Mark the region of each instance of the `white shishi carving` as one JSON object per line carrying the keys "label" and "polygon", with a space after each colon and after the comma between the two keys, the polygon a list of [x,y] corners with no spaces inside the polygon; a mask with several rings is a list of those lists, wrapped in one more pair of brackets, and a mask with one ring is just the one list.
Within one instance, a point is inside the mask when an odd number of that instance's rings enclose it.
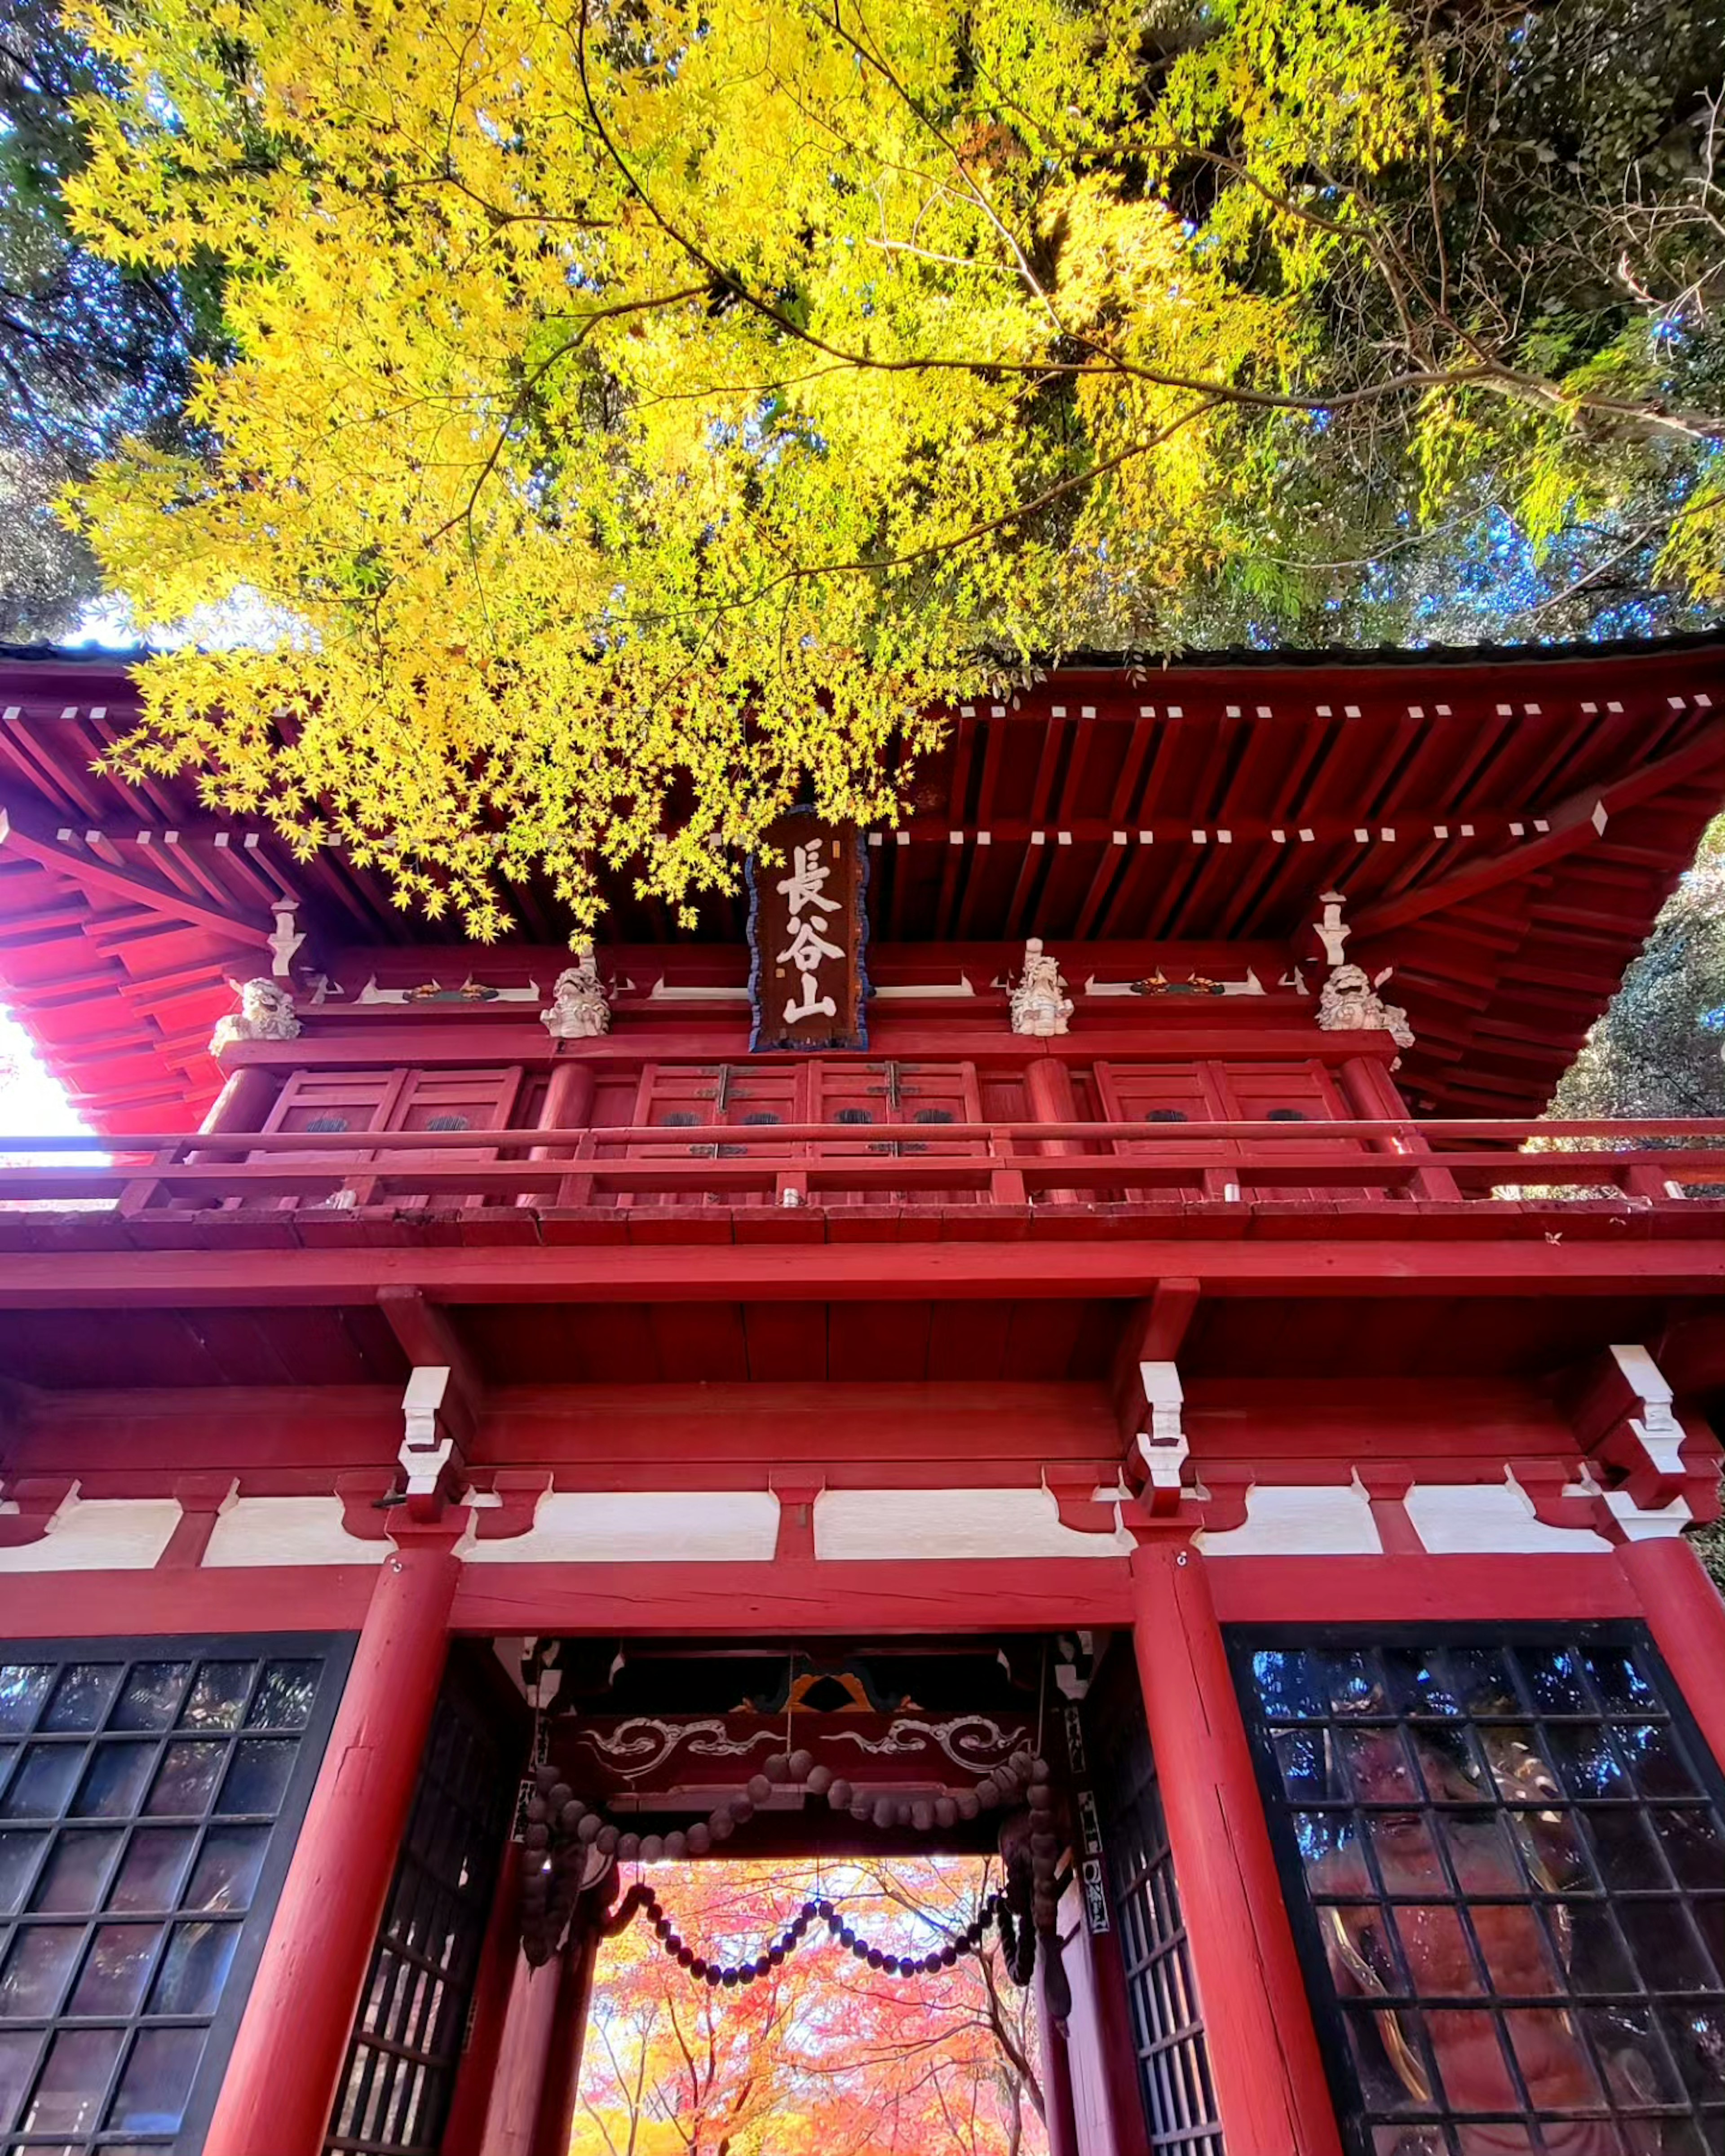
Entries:
{"label": "white shishi carving", "polygon": [[210,1053],[218,1055],[238,1043],[255,1040],[290,1041],[298,1037],[301,1030],[290,993],[271,978],[258,977],[241,984],[230,983],[240,997],[240,1010],[219,1019],[208,1042]]}
{"label": "white shishi carving", "polygon": [[1040,939],[1032,937],[1026,942],[1024,969],[1018,979],[1009,983],[1011,1030],[1016,1035],[1049,1039],[1066,1034],[1074,1007],[1056,959],[1045,953]]}
{"label": "white shishi carving", "polygon": [[1399,1049],[1412,1048],[1415,1040],[1404,1009],[1385,1001],[1376,993],[1392,975],[1389,968],[1372,978],[1357,964],[1345,963],[1337,966],[1322,987],[1317,1014],[1318,1026],[1327,1031],[1355,1030],[1389,1032]]}
{"label": "white shishi carving", "polygon": [[554,1040],[596,1039],[608,1034],[610,1022],[609,993],[600,978],[593,951],[589,946],[578,953],[576,963],[561,973],[555,982],[552,1005],[541,1014],[542,1022]]}

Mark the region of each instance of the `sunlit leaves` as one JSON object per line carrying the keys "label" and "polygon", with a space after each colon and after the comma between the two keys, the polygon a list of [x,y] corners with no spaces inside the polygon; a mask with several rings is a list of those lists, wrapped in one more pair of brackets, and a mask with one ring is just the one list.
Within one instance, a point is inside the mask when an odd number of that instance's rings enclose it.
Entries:
{"label": "sunlit leaves", "polygon": [[1559,561],[1579,529],[1644,522],[1631,543],[1697,593],[1719,589],[1725,545],[1695,492],[1713,429],[1686,224],[1616,229],[1625,187],[1603,180],[1585,228],[1552,215],[1544,166],[1491,147],[1488,114],[1525,44],[1495,22],[1463,32],[1376,0],[1221,0],[1154,24],[1119,0],[745,0],[715,10],[680,0],[162,0],[123,17],[79,0],[87,31],[131,87],[87,109],[94,157],[73,200],[87,240],[136,264],[223,260],[233,359],[202,371],[193,408],[220,453],[203,465],[139,452],[100,477],[78,509],[111,578],[147,617],[171,618],[242,586],[304,629],[270,654],[172,654],[146,670],[146,730],[121,754],[136,769],[197,762],[210,799],[275,819],[302,846],[336,841],[382,871],[401,901],[495,933],[508,880],[547,877],[582,932],[608,866],[685,911],[735,880],[766,823],[801,794],[834,819],[891,817],[936,706],[1063,643],[1162,644],[1219,620],[1266,634],[1357,608],[1421,527],[1514,528],[1538,560]]}

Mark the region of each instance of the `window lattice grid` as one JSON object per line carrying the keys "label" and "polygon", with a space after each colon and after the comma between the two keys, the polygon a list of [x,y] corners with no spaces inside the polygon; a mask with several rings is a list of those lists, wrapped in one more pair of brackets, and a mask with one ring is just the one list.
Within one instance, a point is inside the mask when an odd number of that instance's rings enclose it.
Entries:
{"label": "window lattice grid", "polygon": [[1371,2156],[1496,2156],[1501,2149],[1570,2156],[1715,2156],[1725,2144],[1725,1826],[1715,1774],[1643,1637],[1629,1629],[1584,1627],[1557,1633],[1361,1640],[1345,1633],[1244,1635],[1234,1645],[1267,1799],[1353,2146]]}
{"label": "window lattice grid", "polygon": [[326,1656],[313,1643],[209,1642],[29,1644],[0,1660],[0,2146],[11,2156],[29,2150],[136,2152],[172,2148],[215,2078],[244,1984],[232,1979],[254,1957],[285,1861],[283,1815],[297,1816],[327,1717]]}
{"label": "window lattice grid", "polygon": [[1101,1696],[1090,1720],[1091,1753],[1097,1761],[1109,1876],[1150,2143],[1158,2156],[1224,2156],[1224,2138],[1212,2085],[1204,2027],[1176,1883],[1157,1774],[1134,1671],[1117,1648],[1105,1669]]}
{"label": "window lattice grid", "polygon": [[453,1682],[446,1683],[433,1724],[326,2148],[346,2156],[433,2156],[446,2118],[501,1850],[513,1814],[518,1778],[490,1728]]}

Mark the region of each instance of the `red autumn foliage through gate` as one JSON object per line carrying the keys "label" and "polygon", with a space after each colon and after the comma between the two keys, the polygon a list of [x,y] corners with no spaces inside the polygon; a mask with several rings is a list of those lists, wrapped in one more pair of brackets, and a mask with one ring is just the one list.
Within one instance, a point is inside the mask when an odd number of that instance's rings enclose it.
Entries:
{"label": "red autumn foliage through gate", "polygon": [[[640,1917],[599,1951],[570,2156],[1042,2156],[1046,2148],[1032,1993],[1011,1984],[995,1942],[951,1968],[901,1979],[871,1969],[816,1925],[783,1962],[750,1984],[715,1989],[679,1967]],[[922,1955],[959,1936],[999,1883],[998,1867],[967,1858],[825,1864],[732,1861],[655,1866],[644,1873],[679,1934],[701,1956],[733,1964],[759,1954],[811,1897],[830,1898],[856,1932],[888,1953]]]}

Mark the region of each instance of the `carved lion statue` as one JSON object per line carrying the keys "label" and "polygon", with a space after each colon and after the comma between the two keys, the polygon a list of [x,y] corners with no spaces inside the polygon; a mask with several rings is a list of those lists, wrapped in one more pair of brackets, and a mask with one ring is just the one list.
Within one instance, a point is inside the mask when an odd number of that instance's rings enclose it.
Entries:
{"label": "carved lion statue", "polygon": [[218,1055],[236,1043],[254,1040],[289,1041],[298,1037],[301,1030],[290,990],[269,977],[258,977],[242,983],[230,983],[240,997],[240,1010],[219,1019],[209,1041],[210,1053]]}

